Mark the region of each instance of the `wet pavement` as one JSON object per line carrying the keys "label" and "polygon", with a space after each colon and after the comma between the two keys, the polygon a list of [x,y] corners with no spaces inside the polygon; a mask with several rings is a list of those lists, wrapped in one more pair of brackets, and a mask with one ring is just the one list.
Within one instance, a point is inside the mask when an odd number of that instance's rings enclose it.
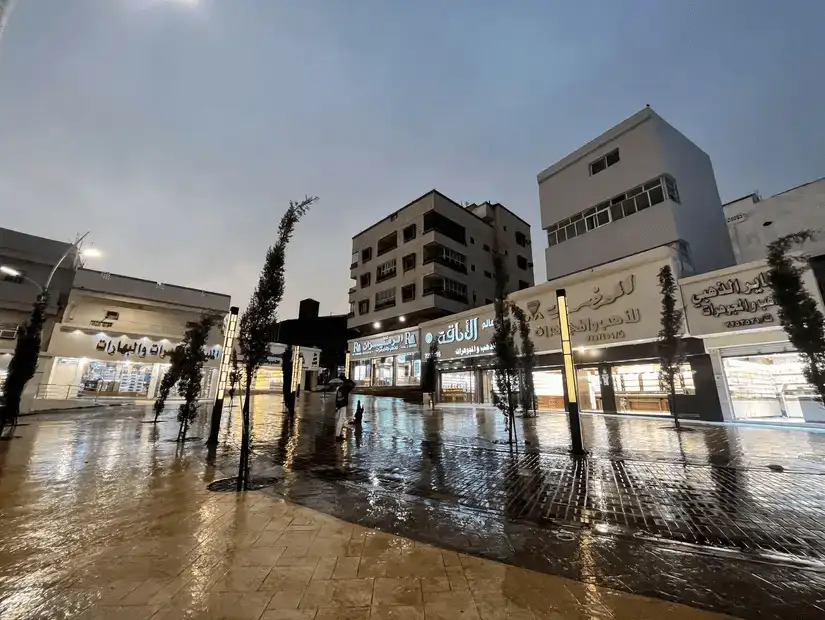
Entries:
{"label": "wet pavement", "polygon": [[[343,446],[332,442],[333,405],[309,394],[292,423],[283,415],[278,397],[257,397],[255,404],[255,468],[281,476],[277,491],[294,501],[352,522],[445,547],[588,583],[744,617],[789,618],[825,616],[825,523],[825,434],[805,431],[698,425],[677,435],[667,420],[584,415],[583,428],[589,458],[577,461],[568,456],[569,436],[564,415],[547,413],[534,420],[518,420],[519,450],[509,449],[502,417],[491,409],[451,408],[433,412],[398,400],[360,396],[366,407],[363,430],[351,432]],[[236,453],[236,420],[231,420],[217,462],[232,470]]]}
{"label": "wet pavement", "polygon": [[[144,423],[151,415],[149,407],[123,407],[28,416],[13,440],[0,442],[0,616],[3,620],[75,618],[109,620],[237,619],[242,620],[491,620],[636,619],[721,620],[728,617],[667,602],[489,560],[354,524],[265,492],[213,493],[205,487],[222,473],[207,463],[201,441],[174,444],[177,425],[169,419],[156,426]],[[279,425],[278,405],[258,399],[254,426],[263,450],[267,435],[288,429],[287,435],[271,436],[271,449],[282,451],[288,468],[299,462],[305,449],[327,452],[327,426],[321,408],[292,425]],[[344,475],[330,475],[330,470],[306,471],[307,480],[320,480],[319,490],[343,489],[346,497],[366,483],[344,486],[347,458],[360,450],[355,438],[336,448],[333,467]],[[391,516],[395,522],[427,528],[417,499]],[[220,459],[232,459],[238,415],[229,416]],[[311,488],[291,473],[285,491],[298,494]],[[364,507],[369,518],[379,515],[382,501]],[[569,550],[585,561],[590,553],[580,545]],[[327,498],[342,508],[353,504],[332,494]],[[361,434],[361,450],[373,443],[367,430]],[[465,526],[482,525],[478,515],[475,522],[463,517]],[[375,417],[380,419],[383,403],[376,403]],[[370,434],[379,439],[380,422]],[[429,498],[421,506],[442,504]],[[463,532],[470,540],[475,532],[472,528]],[[204,429],[203,419],[192,434]],[[398,455],[408,452],[401,442]]]}

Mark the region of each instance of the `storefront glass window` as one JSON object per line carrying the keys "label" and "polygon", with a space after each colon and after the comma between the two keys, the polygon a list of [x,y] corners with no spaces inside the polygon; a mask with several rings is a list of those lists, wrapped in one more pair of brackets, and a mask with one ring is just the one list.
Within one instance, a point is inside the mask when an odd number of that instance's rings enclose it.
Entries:
{"label": "storefront glass window", "polygon": [[471,371],[467,372],[455,372],[443,373],[441,377],[441,398],[442,402],[475,402],[475,396],[476,383],[474,372]]}
{"label": "storefront glass window", "polygon": [[359,360],[351,363],[352,369],[351,378],[357,385],[368,386],[372,386],[372,365],[370,360]]}
{"label": "storefront glass window", "polygon": [[561,411],[565,411],[564,390],[561,370],[540,370],[533,373],[538,410]]}
{"label": "storefront glass window", "polygon": [[798,355],[794,353],[733,357],[723,359],[724,372],[730,394],[734,418],[739,419],[760,419],[766,421],[781,421],[785,419],[793,419],[803,421],[807,408],[819,406],[812,402],[815,392],[805,379],[802,371],[803,365]]}
{"label": "storefront glass window", "polygon": [[421,366],[420,353],[413,354],[399,355],[395,357],[396,363],[396,384],[400,386],[407,385],[418,385],[421,381]]}
{"label": "storefront glass window", "polygon": [[282,393],[283,389],[283,371],[281,367],[277,366],[262,366],[256,373],[252,385],[252,390],[258,392],[277,392]]}
{"label": "storefront glass window", "polygon": [[[669,413],[668,398],[664,385],[660,380],[659,374],[660,368],[657,364],[634,364],[636,365],[614,366],[612,372],[617,408],[619,412],[628,413]],[[682,372],[677,376],[676,389],[676,394],[695,394],[692,372],[689,365],[685,364],[681,366]]]}
{"label": "storefront glass window", "polygon": [[603,411],[600,379],[598,369],[592,368],[583,368],[577,370],[577,379],[579,404],[581,411]]}
{"label": "storefront glass window", "polygon": [[82,378],[83,387],[84,391],[96,392],[101,396],[128,396],[147,397],[154,365],[125,362],[111,362],[89,361],[84,367]]}
{"label": "storefront glass window", "polygon": [[393,386],[393,373],[394,357],[387,357],[385,358],[377,358],[372,360],[375,367],[375,386]]}

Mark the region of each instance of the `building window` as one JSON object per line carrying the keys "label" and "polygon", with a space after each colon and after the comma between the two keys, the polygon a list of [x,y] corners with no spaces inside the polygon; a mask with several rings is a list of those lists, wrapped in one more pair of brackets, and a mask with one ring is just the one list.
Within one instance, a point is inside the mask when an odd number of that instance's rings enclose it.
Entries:
{"label": "building window", "polygon": [[370,304],[368,299],[363,300],[359,301],[358,309],[359,315],[369,314],[369,306]]}
{"label": "building window", "polygon": [[547,228],[548,240],[548,245],[552,246],[580,235],[648,208],[665,201],[665,196],[663,186],[670,180],[674,196],[678,199],[678,192],[675,181],[667,176],[663,176],[626,192],[587,210],[553,224]]}
{"label": "building window", "polygon": [[489,305],[493,303],[493,300],[488,298],[485,298],[485,305]]}
{"label": "building window", "polygon": [[471,264],[471,271],[474,272],[475,272],[476,269],[474,264]]}
{"label": "building window", "polygon": [[461,273],[467,274],[466,261],[466,256],[463,254],[452,249],[437,243],[432,243],[424,246],[424,254],[422,264],[426,264],[434,262],[444,265]]}
{"label": "building window", "polygon": [[410,242],[416,238],[416,224],[411,224],[403,229],[403,239],[404,243]]}
{"label": "building window", "polygon": [[522,256],[518,255],[520,256],[517,256],[517,265],[520,269],[525,270],[529,269],[528,268],[528,262],[526,258]]}
{"label": "building window", "polygon": [[519,290],[523,290],[529,288],[530,284],[526,281],[522,280],[519,280]]}
{"label": "building window", "polygon": [[393,258],[377,266],[376,271],[376,283],[381,282],[389,279],[395,277],[396,273],[396,259]]}
{"label": "building window", "polygon": [[665,186],[669,198],[674,202],[680,205],[680,200],[678,190],[674,179],[668,175],[664,176]]}
{"label": "building window", "polygon": [[471,236],[470,239],[470,243],[473,244],[475,243],[474,237]]}
{"label": "building window", "polygon": [[424,214],[423,219],[424,233],[434,231],[444,235],[449,238],[466,246],[466,229],[462,226],[449,218],[435,211],[432,210]]}
{"label": "building window", "polygon": [[486,244],[483,244],[483,250],[487,252],[490,252],[491,250],[490,246]]}
{"label": "building window", "polygon": [[415,299],[415,283],[411,283],[402,287],[401,290],[402,302],[406,302],[411,301]]}
{"label": "building window", "polygon": [[355,302],[350,301],[352,302],[349,302],[349,307],[348,318],[351,318],[355,316]]}
{"label": "building window", "polygon": [[370,247],[371,248],[366,248],[361,250],[361,259],[362,263],[365,263],[372,259],[372,248]]}
{"label": "building window", "polygon": [[380,256],[397,248],[398,246],[398,238],[397,231],[396,231],[380,239],[377,243],[377,255]]}
{"label": "building window", "polygon": [[412,253],[407,255],[402,258],[402,263],[403,271],[406,272],[415,269],[416,265],[416,254]]}
{"label": "building window", "polygon": [[516,243],[522,247],[526,247],[528,245],[527,240],[527,236],[523,233],[519,231],[515,231],[515,239]]}
{"label": "building window", "polygon": [[371,274],[372,273],[369,272],[361,274],[360,279],[360,286],[362,289],[370,286],[371,282]]}
{"label": "building window", "polygon": [[465,303],[468,301],[467,294],[467,285],[450,279],[435,275],[425,276],[423,283],[423,296],[434,294]]}
{"label": "building window", "polygon": [[15,340],[19,326],[20,325],[7,323],[5,324],[0,324],[0,340]]}
{"label": "building window", "polygon": [[507,230],[507,226],[503,226],[503,231],[506,232]]}
{"label": "building window", "polygon": [[488,271],[485,270],[484,272],[484,276],[489,279],[492,279],[492,273]]}
{"label": "building window", "polygon": [[378,311],[387,308],[393,307],[396,305],[395,296],[395,287],[381,291],[380,291],[375,294],[375,310]]}
{"label": "building window", "polygon": [[590,164],[590,172],[591,176],[596,174],[619,162],[619,150],[616,149],[601,157]]}

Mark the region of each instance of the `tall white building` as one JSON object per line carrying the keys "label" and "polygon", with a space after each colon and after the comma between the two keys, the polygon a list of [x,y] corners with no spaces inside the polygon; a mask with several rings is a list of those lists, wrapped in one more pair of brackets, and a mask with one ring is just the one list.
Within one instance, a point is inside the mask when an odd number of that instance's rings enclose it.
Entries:
{"label": "tall white building", "polygon": [[817,239],[805,245],[802,249],[814,257],[825,254],[825,226],[825,177],[796,187],[764,199],[757,193],[751,194],[723,205],[730,237],[737,263],[743,264],[766,258],[768,244],[782,236],[808,229],[821,230]]}
{"label": "tall white building", "polygon": [[490,303],[494,296],[492,249],[497,240],[506,257],[509,276],[508,291],[528,288],[534,284],[530,225],[501,204],[488,202],[463,206],[437,191],[432,190],[353,237],[351,268],[352,287],[349,292],[350,308],[348,326],[366,335],[390,331]]}
{"label": "tall white building", "polygon": [[670,245],[678,249],[682,258],[683,271],[700,273],[732,265],[734,261],[713,169],[709,156],[651,109],[646,107],[540,173],[538,179],[542,226],[549,238],[545,255],[548,281],[664,245]]}

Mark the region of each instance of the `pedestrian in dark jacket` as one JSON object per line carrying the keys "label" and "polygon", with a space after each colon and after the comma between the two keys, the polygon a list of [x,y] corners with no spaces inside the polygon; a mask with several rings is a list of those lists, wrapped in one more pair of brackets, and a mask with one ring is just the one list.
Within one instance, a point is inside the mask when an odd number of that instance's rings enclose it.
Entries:
{"label": "pedestrian in dark jacket", "polygon": [[336,416],[336,440],[344,440],[344,428],[347,417],[347,408],[349,395],[355,387],[355,383],[350,379],[341,374],[339,378],[342,382],[337,389],[335,398]]}

